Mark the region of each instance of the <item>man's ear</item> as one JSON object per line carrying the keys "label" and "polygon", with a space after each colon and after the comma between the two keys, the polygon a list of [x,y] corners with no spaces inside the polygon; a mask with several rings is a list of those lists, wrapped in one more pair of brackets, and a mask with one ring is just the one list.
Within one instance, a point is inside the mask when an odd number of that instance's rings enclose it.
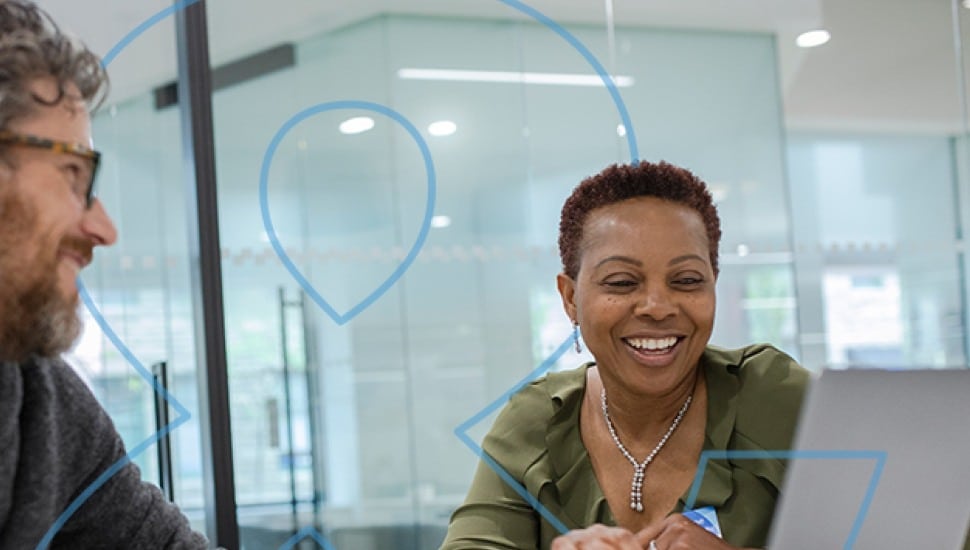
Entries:
{"label": "man's ear", "polygon": [[577,310],[574,298],[576,285],[574,280],[564,273],[557,274],[557,287],[561,297],[564,309],[572,322],[578,322]]}

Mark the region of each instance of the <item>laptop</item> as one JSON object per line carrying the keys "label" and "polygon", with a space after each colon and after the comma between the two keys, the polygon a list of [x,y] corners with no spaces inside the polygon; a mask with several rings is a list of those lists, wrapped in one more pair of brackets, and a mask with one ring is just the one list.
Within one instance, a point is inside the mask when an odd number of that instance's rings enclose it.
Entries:
{"label": "laptop", "polygon": [[812,383],[803,407],[781,497],[769,539],[768,550],[829,549],[880,550],[961,550],[970,525],[970,370],[866,370],[826,370]]}

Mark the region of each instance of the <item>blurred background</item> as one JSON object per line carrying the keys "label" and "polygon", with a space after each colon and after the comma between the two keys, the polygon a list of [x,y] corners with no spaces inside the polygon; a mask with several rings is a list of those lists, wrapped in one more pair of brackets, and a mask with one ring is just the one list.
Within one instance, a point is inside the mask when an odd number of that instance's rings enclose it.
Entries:
{"label": "blurred background", "polygon": [[[788,352],[809,368],[965,368],[968,360],[966,243],[970,185],[966,80],[970,9],[958,0],[536,0],[527,4],[556,23],[545,25],[511,3],[494,0],[206,0],[213,112],[232,457],[205,456],[200,412],[206,399],[193,280],[191,185],[187,186],[175,18],[165,17],[128,43],[125,36],[172,4],[153,0],[40,0],[58,22],[110,60],[111,94],[95,118],[95,141],[105,155],[98,193],[121,231],[118,245],[101,252],[82,278],[98,310],[143,364],[167,364],[170,391],[193,415],[171,435],[171,492],[199,530],[211,529],[212,514],[235,514],[243,548],[278,548],[300,529],[314,528],[337,550],[436,548],[471,479],[477,457],[453,433],[457,426],[489,405],[546,359],[571,333],[555,287],[559,208],[577,182],[616,161],[664,160],[687,167],[711,185],[724,226],[714,344],[731,347],[765,340]],[[70,358],[109,411],[130,448],[156,432],[154,393],[87,313],[86,331]],[[350,320],[328,314],[297,282],[273,249],[258,194],[264,161],[267,167],[265,208],[281,247],[315,291],[339,315],[365,304]],[[216,510],[205,491],[207,461],[234,474],[235,511]],[[413,127],[374,109],[336,107],[299,115],[307,109],[337,101],[367,101],[394,109]],[[158,482],[164,461],[154,448],[135,457],[146,479]],[[611,74],[629,117],[630,128],[583,48]],[[416,261],[383,295],[368,299],[414,249]],[[428,145],[436,176],[434,212],[427,210],[430,189],[421,140]],[[589,358],[569,351],[552,368],[572,368]],[[490,417],[470,432],[477,440],[488,427]]]}

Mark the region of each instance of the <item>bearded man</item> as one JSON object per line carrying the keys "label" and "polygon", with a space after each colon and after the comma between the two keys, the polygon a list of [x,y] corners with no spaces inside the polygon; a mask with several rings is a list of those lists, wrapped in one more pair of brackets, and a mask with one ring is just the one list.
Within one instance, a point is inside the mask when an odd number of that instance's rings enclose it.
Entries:
{"label": "bearded man", "polygon": [[117,230],[93,192],[100,154],[92,148],[90,110],[102,100],[108,79],[97,56],[61,32],[48,15],[26,0],[0,0],[0,549],[27,549],[50,543],[50,548],[170,548],[207,549],[205,537],[192,531],[185,517],[152,485],[142,482],[137,466],[129,462],[102,484],[95,485],[107,470],[125,456],[124,446],[110,419],[83,382],[58,356],[72,345],[79,333],[77,275],[91,261],[94,248],[113,244]]}

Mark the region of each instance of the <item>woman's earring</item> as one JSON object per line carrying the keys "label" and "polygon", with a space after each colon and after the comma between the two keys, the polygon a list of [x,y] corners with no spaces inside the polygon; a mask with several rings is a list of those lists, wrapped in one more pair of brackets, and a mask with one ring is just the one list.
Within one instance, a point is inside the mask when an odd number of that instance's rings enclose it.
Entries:
{"label": "woman's earring", "polygon": [[575,321],[573,321],[573,337],[575,345],[575,349],[577,354],[582,352],[582,350],[579,339],[578,323]]}

